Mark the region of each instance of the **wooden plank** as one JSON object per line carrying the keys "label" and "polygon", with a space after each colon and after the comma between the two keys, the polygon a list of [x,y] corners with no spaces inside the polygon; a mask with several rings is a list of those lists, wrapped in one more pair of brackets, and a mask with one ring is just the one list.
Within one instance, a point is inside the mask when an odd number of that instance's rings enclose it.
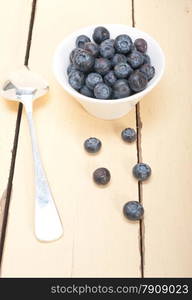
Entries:
{"label": "wooden plank", "polygon": [[191,170],[192,142],[190,130],[191,126],[192,105],[191,96],[191,78],[190,71],[192,67],[191,51],[192,21],[192,2],[187,0],[174,0],[168,1],[148,0],[146,7],[142,0],[135,0],[135,14],[136,26],[154,36],[160,43],[165,53],[166,59],[166,72],[160,84],[147,96],[141,101],[141,116],[143,125],[142,132],[142,156],[144,162],[148,162],[151,166],[153,171],[153,175],[148,183],[143,185],[143,199],[145,210],[145,277],[192,277],[192,263],[191,259],[192,247],[192,237],[191,214],[192,209],[191,192],[190,188],[192,184]]}
{"label": "wooden plank", "polygon": [[[9,0],[0,5],[1,10],[0,15],[0,30],[1,40],[0,55],[1,59],[0,64],[0,79],[1,83],[5,80],[8,73],[19,66],[23,64],[24,60],[27,40],[28,28],[28,23],[30,15],[32,0],[13,1]],[[5,206],[5,190],[6,190],[9,173],[15,129],[15,123],[16,121],[18,104],[13,102],[9,102],[1,98],[0,101],[0,109],[1,113],[0,122],[0,166],[1,164],[0,173],[0,194],[3,194],[0,205],[1,209],[0,216],[0,222],[1,226],[0,233],[0,247],[2,250],[3,238],[2,240],[3,233],[3,229],[2,229]]]}
{"label": "wooden plank", "polygon": [[[14,1],[8,0],[1,3],[0,8],[1,8],[0,15],[0,30],[1,40],[0,55],[1,59],[0,66],[0,79],[2,83],[7,74],[15,68],[23,64],[25,55],[28,27],[31,5],[31,0]],[[11,151],[14,134],[15,123],[16,119],[16,115],[18,104],[13,102],[8,102],[1,98],[0,101],[0,110],[1,114],[0,121],[0,162],[1,166],[0,171],[0,194],[2,194],[6,187],[9,168],[10,167]]]}
{"label": "wooden plank", "polygon": [[[119,120],[113,121],[103,121],[89,116],[68,94],[63,91],[54,78],[52,71],[52,57],[57,44],[69,33],[78,28],[89,24],[114,23],[114,19],[118,23],[131,24],[131,1],[119,0],[120,6],[125,8],[117,14],[117,6],[115,2],[97,0],[97,10],[91,11],[91,2],[87,0],[66,2],[61,0],[51,1],[39,0],[38,4],[30,58],[30,67],[44,76],[50,84],[50,93],[35,104],[35,118],[42,156],[55,199],[62,218],[65,232],[63,238],[54,243],[44,244],[37,241],[33,233],[33,218],[34,184],[31,148],[25,116],[22,121],[19,148],[14,185],[12,208],[3,267],[3,276],[33,276],[90,277],[115,276],[140,277],[139,224],[127,222],[122,215],[122,207],[126,201],[138,199],[136,181],[132,178],[131,169],[136,161],[136,145],[127,145],[122,142],[120,136],[121,130],[128,126],[135,127],[135,112],[133,111],[127,116]],[[96,168],[102,166],[109,168],[113,179],[107,188],[99,188],[92,183],[92,173]],[[92,157],[84,152],[83,145],[84,140],[92,135],[102,139],[103,145],[101,153]]]}

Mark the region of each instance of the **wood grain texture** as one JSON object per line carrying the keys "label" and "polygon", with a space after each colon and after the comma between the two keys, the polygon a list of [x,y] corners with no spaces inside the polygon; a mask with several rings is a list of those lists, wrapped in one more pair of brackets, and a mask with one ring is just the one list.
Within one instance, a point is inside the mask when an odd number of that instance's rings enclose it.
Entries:
{"label": "wood grain texture", "polygon": [[[0,55],[1,59],[0,66],[0,81],[3,82],[7,74],[14,69],[23,64],[24,60],[27,39],[28,25],[30,13],[31,4],[31,0],[20,0],[13,1],[10,0],[6,1],[0,1],[0,30],[1,40]],[[0,98],[0,110],[1,114],[0,119],[0,162],[1,166],[0,171],[0,193],[4,193],[3,192],[7,184],[8,175],[10,164],[11,156],[11,152],[14,134],[16,115],[18,104],[14,102],[8,102],[4,99]]]}
{"label": "wood grain texture", "polygon": [[[7,74],[11,71],[24,63],[25,53],[27,41],[28,25],[31,9],[31,0],[24,0],[20,1],[0,1],[0,27],[1,41],[0,54],[1,58],[0,67],[0,84],[7,78]],[[0,98],[0,110],[1,114],[0,121],[0,162],[1,166],[0,171],[0,193],[3,193],[7,186],[9,173],[9,169],[11,164],[12,151],[17,113],[18,103],[9,102],[4,99]],[[1,200],[1,205],[0,222],[1,226],[0,241],[0,261],[4,242],[4,229],[6,225],[5,219],[7,218],[7,214],[5,212],[8,207],[8,202],[5,203],[5,193]]]}
{"label": "wood grain texture", "polygon": [[161,45],[165,53],[166,59],[166,72],[160,84],[148,95],[141,102],[140,108],[143,126],[142,131],[142,153],[143,161],[149,163],[153,169],[153,174],[149,182],[143,185],[143,201],[145,208],[145,277],[192,277],[192,263],[191,259],[192,247],[192,237],[191,214],[192,209],[191,192],[192,181],[191,172],[192,150],[191,122],[192,110],[191,85],[191,74],[192,62],[191,47],[192,25],[192,1],[186,0],[164,0],[160,1],[156,0],[146,0],[148,1],[135,0],[135,15],[136,27],[147,32],[156,38]]}
{"label": "wood grain texture", "polygon": [[[52,57],[57,44],[68,34],[79,27],[91,24],[108,23],[120,23],[131,24],[131,1],[120,0],[121,7],[126,8],[117,13],[116,2],[97,0],[98,11],[91,12],[91,3],[87,0],[66,2],[61,0],[50,1],[38,0],[37,11],[29,64],[31,69],[43,75],[48,81],[51,87],[49,94],[35,103],[35,119],[42,157],[47,174],[64,226],[64,234],[63,238],[54,243],[44,244],[37,241],[34,236],[33,229],[34,182],[31,147],[25,115],[22,119],[19,148],[13,190],[13,198],[5,252],[3,264],[3,277],[13,276],[22,277],[32,276],[37,277],[57,276],[66,277],[140,277],[139,228],[139,224],[126,221],[122,214],[122,208],[125,202],[132,200],[138,200],[137,182],[132,177],[131,170],[137,159],[136,144],[128,145],[123,142],[120,137],[121,130],[128,126],[135,127],[135,114],[134,110],[127,116],[119,120],[113,121],[103,121],[89,116],[75,100],[62,90],[54,78],[52,71]],[[100,188],[95,185],[92,180],[92,172],[97,168],[103,166],[109,168],[113,179],[108,187]],[[84,152],[83,145],[84,140],[91,136],[95,136],[101,139],[103,143],[102,151],[97,155],[91,156]]]}

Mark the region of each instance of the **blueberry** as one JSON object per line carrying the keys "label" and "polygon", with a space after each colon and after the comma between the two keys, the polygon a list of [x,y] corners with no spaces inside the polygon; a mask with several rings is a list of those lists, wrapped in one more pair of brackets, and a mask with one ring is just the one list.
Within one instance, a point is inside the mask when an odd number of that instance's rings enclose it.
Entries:
{"label": "blueberry", "polygon": [[152,79],[154,77],[155,73],[155,68],[149,64],[145,64],[141,66],[139,70],[147,77],[148,81]]}
{"label": "blueberry", "polygon": [[82,88],[84,84],[85,80],[85,76],[82,72],[78,71],[74,71],[70,73],[69,78],[69,84],[76,90],[78,90]]}
{"label": "blueberry", "polygon": [[110,99],[112,92],[111,87],[110,87],[107,85],[103,83],[99,83],[95,86],[94,90],[94,94],[97,99]]}
{"label": "blueberry", "polygon": [[99,54],[99,46],[97,44],[90,42],[89,42],[85,44],[84,49],[89,52],[92,56],[97,57]]}
{"label": "blueberry", "polygon": [[147,50],[147,43],[144,39],[140,38],[139,38],[135,40],[134,44],[137,50],[143,53],[145,53]]}
{"label": "blueberry", "polygon": [[75,66],[72,64],[70,64],[67,69],[67,74],[70,75],[70,73],[77,70]]}
{"label": "blueberry", "polygon": [[104,77],[104,82],[109,86],[113,86],[114,84],[117,80],[117,79],[113,70],[109,71]]}
{"label": "blueberry", "polygon": [[99,83],[102,83],[103,81],[103,79],[101,75],[97,73],[89,73],[89,75],[87,77],[85,83],[86,81],[86,85],[89,89],[93,90],[95,86]]}
{"label": "blueberry", "polygon": [[109,44],[110,43],[105,43],[105,41],[101,43],[100,48],[100,55],[105,58],[112,58],[114,56],[115,52],[115,51],[114,47]]}
{"label": "blueberry", "polygon": [[79,48],[80,48],[84,49],[85,43],[87,43],[91,41],[90,38],[85,35],[81,35],[77,37],[76,42],[76,47]]}
{"label": "blueberry", "polygon": [[130,143],[135,141],[137,136],[136,133],[136,131],[132,128],[126,128],[121,132],[121,136],[124,141]]}
{"label": "blueberry", "polygon": [[122,79],[128,77],[133,71],[133,70],[130,66],[129,64],[125,63],[120,63],[116,65],[115,64],[114,71],[114,72],[117,78]]}
{"label": "blueberry", "polygon": [[142,219],[143,215],[144,215],[144,211],[143,207],[139,202],[135,201],[130,201],[128,202],[124,205],[123,210],[124,216],[130,220],[138,220]]}
{"label": "blueberry", "polygon": [[113,39],[107,39],[102,42],[103,45],[107,45],[113,47],[114,47],[114,44],[115,40]]}
{"label": "blueberry", "polygon": [[133,168],[133,173],[134,177],[138,179],[139,181],[143,181],[148,179],[149,178],[151,174],[151,170],[150,166],[144,163],[140,163],[136,164]]}
{"label": "blueberry", "polygon": [[89,137],[86,141],[85,139],[84,146],[85,150],[90,153],[95,153],[99,151],[101,147],[101,145],[102,145],[100,140],[96,138],[92,137],[90,139]]}
{"label": "blueberry", "polygon": [[103,75],[107,74],[110,70],[111,68],[111,64],[110,60],[109,60],[105,58],[96,58],[95,61],[94,70],[98,73],[102,75]]}
{"label": "blueberry", "polygon": [[134,44],[132,44],[130,52],[137,51],[137,50]]}
{"label": "blueberry", "polygon": [[99,44],[105,40],[110,38],[110,34],[108,30],[105,28],[101,26],[100,26],[96,28],[95,29],[93,35],[93,39],[95,42],[95,43]]}
{"label": "blueberry", "polygon": [[115,44],[114,45],[118,53],[120,53],[125,54],[130,52],[131,50],[132,44],[133,44],[131,39],[128,35],[124,34],[117,36],[115,40]]}
{"label": "blueberry", "polygon": [[114,99],[118,99],[127,97],[131,95],[131,91],[128,84],[128,81],[124,79],[121,79],[117,80],[113,86],[113,97]]}
{"label": "blueberry", "polygon": [[143,54],[138,51],[134,51],[132,52],[128,55],[128,56],[127,60],[129,64],[130,64],[133,69],[134,67],[134,69],[139,67],[143,64],[144,60],[144,58]]}
{"label": "blueberry", "polygon": [[149,56],[150,55],[145,54],[143,55],[144,57],[144,64],[151,64],[151,60]]}
{"label": "blueberry", "polygon": [[134,71],[130,76],[128,80],[128,83],[132,91],[133,90],[135,92],[139,92],[145,89],[147,85],[147,83],[148,81],[146,76],[141,72],[137,70],[138,71]]}
{"label": "blueberry", "polygon": [[95,60],[93,56],[88,52],[82,49],[82,51],[80,52],[75,53],[73,60],[74,64],[78,70],[82,71],[83,72],[87,72],[92,70]]}
{"label": "blueberry", "polygon": [[84,50],[81,48],[76,48],[72,50],[70,54],[70,62],[73,63],[74,62],[74,58],[75,54],[80,53]]}
{"label": "blueberry", "polygon": [[93,91],[89,89],[85,84],[80,90],[80,93],[85,96],[89,97],[94,98],[94,96]]}
{"label": "blueberry", "polygon": [[112,61],[112,65],[115,66],[117,64],[122,62],[125,63],[127,62],[127,57],[126,56],[122,54],[117,53],[113,56]]}
{"label": "blueberry", "polygon": [[111,176],[109,170],[105,168],[99,168],[95,170],[93,174],[93,179],[95,182],[96,183],[100,185],[107,185],[105,184],[109,183]]}

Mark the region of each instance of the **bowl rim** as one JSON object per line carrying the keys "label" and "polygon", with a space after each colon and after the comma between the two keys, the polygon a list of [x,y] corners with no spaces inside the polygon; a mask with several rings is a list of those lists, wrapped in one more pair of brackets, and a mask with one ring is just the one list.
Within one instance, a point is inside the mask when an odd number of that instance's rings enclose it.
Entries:
{"label": "bowl rim", "polygon": [[[109,104],[114,104],[128,102],[132,102],[140,98],[143,98],[145,94],[149,93],[157,84],[161,79],[163,75],[165,68],[165,56],[163,51],[158,42],[151,36],[147,33],[141,30],[136,27],[133,27],[122,23],[122,24],[109,23],[107,24],[93,24],[88,26],[82,27],[65,36],[63,40],[59,43],[54,52],[53,59],[53,71],[56,78],[59,83],[68,93],[74,97],[90,103]],[[100,26],[104,26],[102,27],[113,26],[121,26],[125,27],[130,30],[138,32],[142,35],[143,34],[148,37],[148,38],[153,40],[153,42],[159,50],[162,60],[162,66],[160,71],[159,72],[158,76],[157,76],[152,84],[142,91],[127,97],[118,99],[98,99],[85,96],[81,94],[70,86],[69,84],[64,84],[63,80],[61,80],[61,76],[57,70],[57,66],[56,62],[58,57],[58,55],[63,48],[63,44],[65,44],[66,40],[76,36],[80,33],[83,34],[82,31],[85,30],[94,28]]]}

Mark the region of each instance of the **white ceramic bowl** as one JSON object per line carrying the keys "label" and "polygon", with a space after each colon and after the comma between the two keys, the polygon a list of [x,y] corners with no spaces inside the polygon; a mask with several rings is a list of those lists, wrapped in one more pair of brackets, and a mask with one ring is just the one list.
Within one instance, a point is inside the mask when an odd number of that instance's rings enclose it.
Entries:
{"label": "white ceramic bowl", "polygon": [[[92,115],[99,118],[108,120],[115,119],[119,118],[125,115],[134,107],[136,103],[154,88],[157,84],[161,78],[163,74],[165,66],[165,61],[163,52],[158,43],[150,36],[146,33],[139,30],[135,28],[130,27],[126,25],[116,24],[100,24],[98,25],[94,25],[82,28],[74,32],[70,35],[65,38],[57,48],[54,57],[53,65],[54,73],[58,81],[64,89],[80,103],[84,108],[88,112]],[[75,41],[78,35],[85,34],[91,38],[94,30],[98,26],[104,26],[109,30],[111,38],[114,38],[120,34],[127,34],[134,40],[138,38],[143,38],[148,42],[148,47],[147,54],[150,56],[152,65],[155,67],[155,75],[153,79],[149,82],[147,88],[143,91],[128,97],[120,99],[114,100],[101,100],[87,97],[79,93],[72,88],[68,83],[67,68],[69,64],[69,55],[71,51],[75,48]]]}

